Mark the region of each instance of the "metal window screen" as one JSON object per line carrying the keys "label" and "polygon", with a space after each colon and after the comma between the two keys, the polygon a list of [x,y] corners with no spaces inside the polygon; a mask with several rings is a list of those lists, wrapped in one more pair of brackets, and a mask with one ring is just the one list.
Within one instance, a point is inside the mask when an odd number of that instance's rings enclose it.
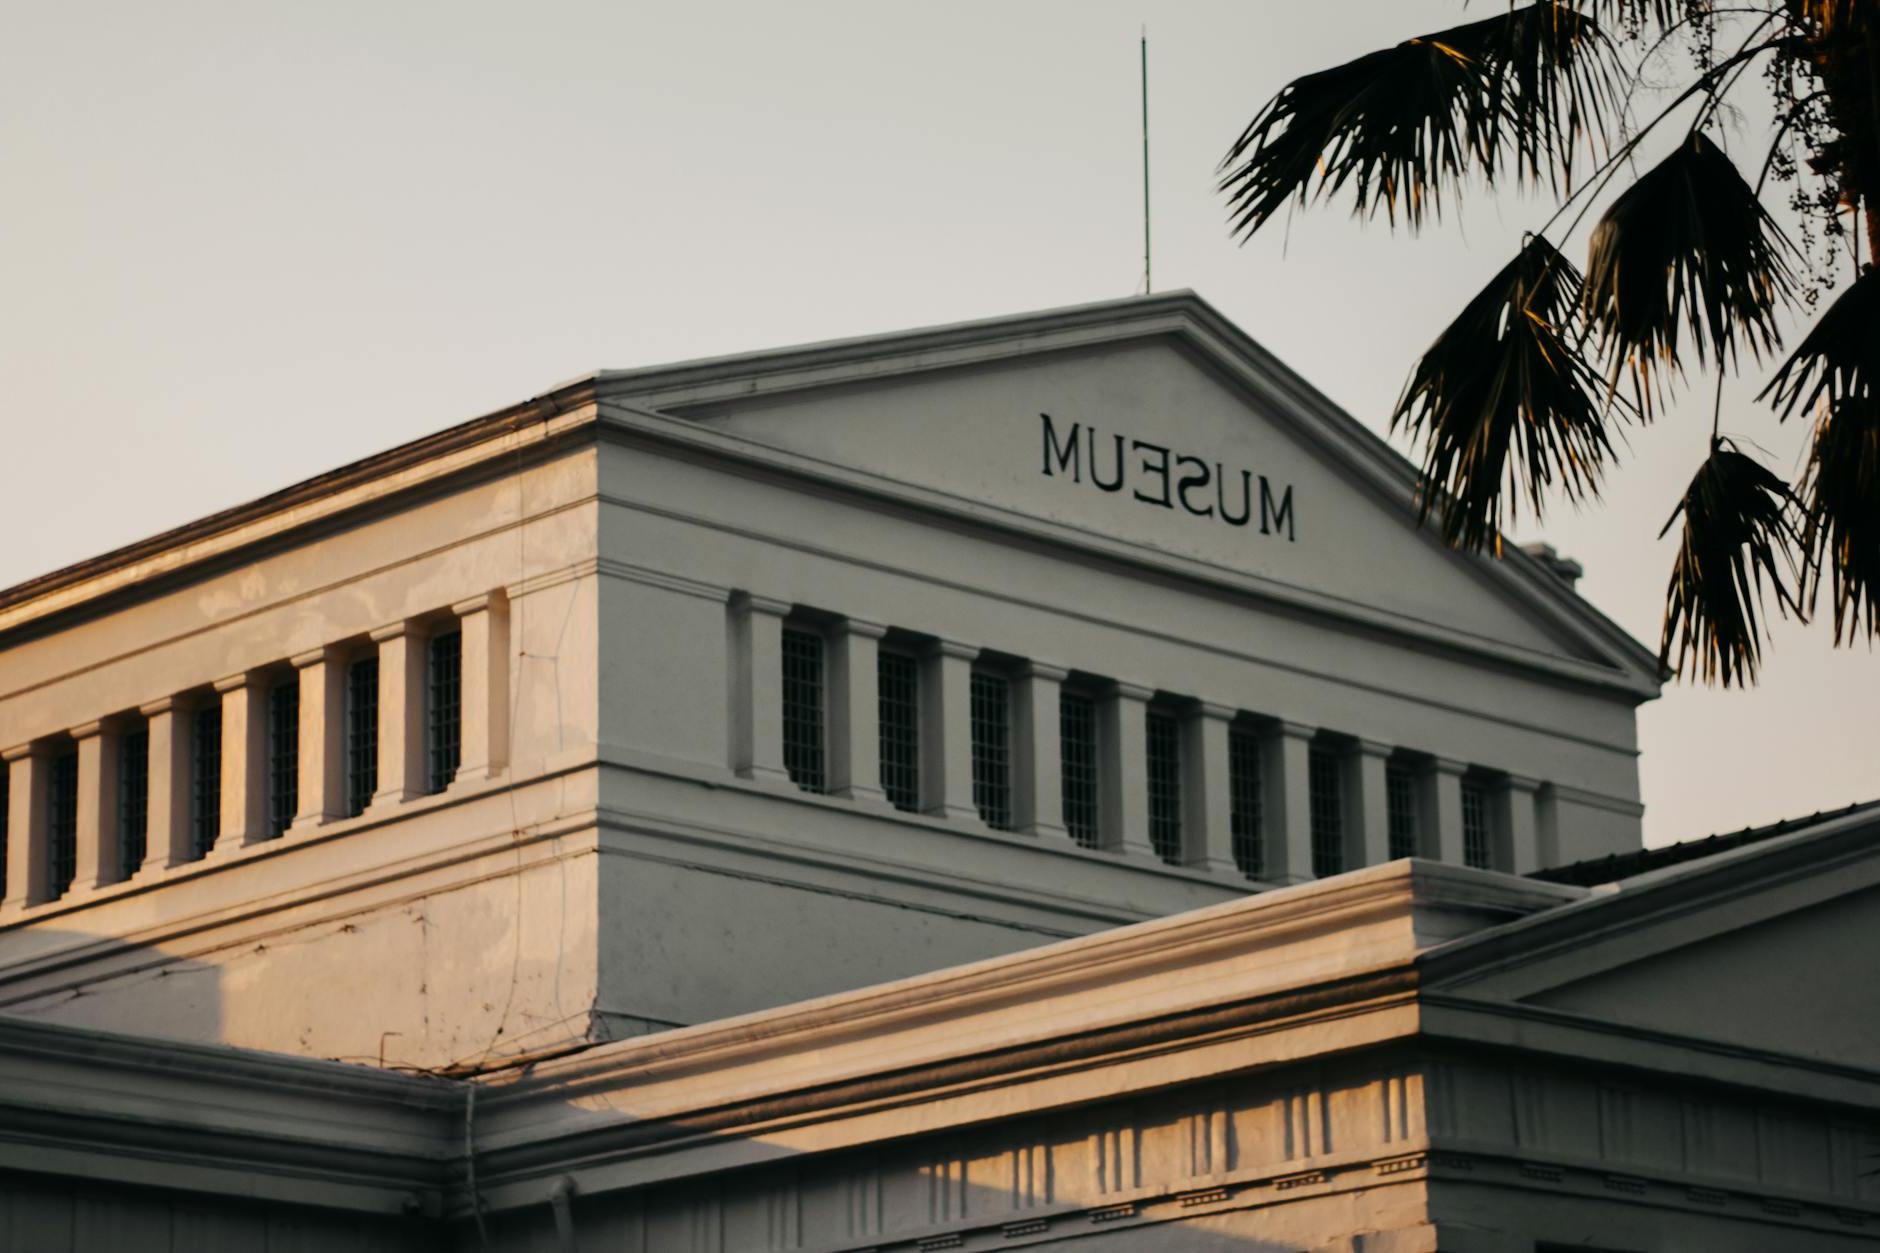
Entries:
{"label": "metal window screen", "polygon": [[782,634],[782,721],[784,766],[791,780],[804,791],[821,793],[826,787],[824,732],[824,647],[822,637],[811,632],[786,628]]}
{"label": "metal window screen", "polygon": [[273,836],[280,836],[292,822],[298,809],[299,755],[299,684],[296,678],[275,685],[269,690],[267,712],[267,779],[268,831]]}
{"label": "metal window screen", "polygon": [[427,789],[433,793],[441,792],[454,780],[461,758],[461,632],[454,631],[432,637],[428,645],[427,724]]}
{"label": "metal window screen", "polygon": [[147,730],[124,734],[119,741],[118,871],[120,879],[128,879],[140,869],[147,855],[148,829],[149,735]]}
{"label": "metal window screen", "polygon": [[49,873],[48,896],[53,899],[64,895],[74,881],[77,865],[78,758],[75,750],[52,757],[50,764],[50,786],[48,799]]}
{"label": "metal window screen", "polygon": [[1265,871],[1261,836],[1262,814],[1262,769],[1259,738],[1253,728],[1235,725],[1229,730],[1229,759],[1230,827],[1233,856],[1240,871],[1250,879],[1260,878]]}
{"label": "metal window screen", "polygon": [[981,819],[993,829],[1010,830],[1012,822],[1011,801],[1009,683],[997,675],[973,673],[970,684],[970,706],[973,800]]}
{"label": "metal window screen", "polygon": [[1060,695],[1060,737],[1063,819],[1067,832],[1082,847],[1093,849],[1099,846],[1099,795],[1096,708],[1095,699],[1080,693],[1064,691]]}
{"label": "metal window screen", "polygon": [[1315,748],[1309,753],[1309,812],[1314,876],[1323,878],[1341,873],[1344,869],[1342,771],[1338,756],[1330,750]]}
{"label": "metal window screen", "polygon": [[220,834],[222,712],[219,700],[196,711],[192,718],[191,789],[192,842],[193,856],[199,859],[212,850]]}
{"label": "metal window screen", "polygon": [[1150,843],[1158,857],[1169,864],[1179,864],[1182,856],[1182,810],[1180,744],[1180,727],[1174,716],[1151,709],[1146,715],[1147,779]]}
{"label": "metal window screen", "polygon": [[351,816],[363,812],[378,787],[379,681],[379,663],[377,657],[367,657],[352,663],[347,672],[346,723],[347,810]]}
{"label": "metal window screen", "polygon": [[[918,662],[909,655],[881,650],[877,663],[880,784],[889,801],[898,809],[915,812],[919,806]],[[975,758],[975,782],[978,767]]]}
{"label": "metal window screen", "polygon": [[1461,791],[1464,862],[1470,867],[1487,869],[1491,867],[1490,829],[1487,788],[1478,783],[1464,781]]}
{"label": "metal window screen", "polygon": [[1394,764],[1386,766],[1386,795],[1388,855],[1393,860],[1417,856],[1419,837],[1416,789],[1414,777],[1408,768]]}

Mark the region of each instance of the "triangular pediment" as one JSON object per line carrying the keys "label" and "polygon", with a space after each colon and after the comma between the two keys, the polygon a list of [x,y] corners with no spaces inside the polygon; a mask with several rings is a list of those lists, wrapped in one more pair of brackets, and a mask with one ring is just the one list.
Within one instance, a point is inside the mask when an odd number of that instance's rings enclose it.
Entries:
{"label": "triangular pediment", "polygon": [[1461,943],[1430,958],[1428,987],[1475,999],[1513,1003],[1659,1032],[1880,1070],[1880,953],[1870,941],[1880,930],[1880,812],[1872,806],[1792,836],[1627,881],[1579,903]]}
{"label": "triangular pediment", "polygon": [[1522,554],[1497,560],[1452,552],[1415,520],[1413,469],[1386,444],[1274,361],[1190,293],[1085,309],[608,377],[603,392],[756,443],[844,467],[1227,575],[1301,604],[1360,614],[1371,627],[1398,623],[1423,634],[1601,670],[1647,695],[1657,686],[1651,657]]}

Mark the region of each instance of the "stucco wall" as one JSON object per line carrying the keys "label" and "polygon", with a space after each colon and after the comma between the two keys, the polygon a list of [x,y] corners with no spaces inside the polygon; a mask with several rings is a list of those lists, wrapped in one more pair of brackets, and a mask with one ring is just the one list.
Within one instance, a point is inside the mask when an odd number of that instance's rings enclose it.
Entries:
{"label": "stucco wall", "polygon": [[[175,585],[163,582],[46,635],[13,640],[0,650],[0,741],[10,745],[117,715],[136,728],[138,703],[176,694],[205,695],[211,682],[259,668],[292,676],[288,657],[333,646],[370,656],[369,631],[406,621],[422,632],[456,626],[451,606],[495,594],[507,626],[498,639],[500,759],[487,777],[462,777],[443,794],[413,796],[246,844],[230,831],[207,858],[168,866],[153,816],[150,853],[135,876],[99,885],[81,876],[59,899],[0,914],[0,1010],[65,1022],[313,1055],[431,1068],[562,1044],[588,1036],[596,993],[596,878],[592,821],[598,714],[594,495],[596,456],[592,449],[507,459],[452,486],[382,503],[339,525]],[[232,787],[225,745],[223,791]],[[393,726],[381,707],[382,742]],[[16,851],[29,834],[9,833]],[[115,826],[99,836],[115,847]]]}

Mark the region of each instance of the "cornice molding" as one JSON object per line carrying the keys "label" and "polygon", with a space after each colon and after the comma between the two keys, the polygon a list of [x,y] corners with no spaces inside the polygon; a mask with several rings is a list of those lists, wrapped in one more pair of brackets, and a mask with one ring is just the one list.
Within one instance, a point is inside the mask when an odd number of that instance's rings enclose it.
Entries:
{"label": "cornice molding", "polygon": [[[1830,899],[1880,884],[1880,816],[1867,809],[1778,837],[1645,873],[1623,883],[1589,891],[1586,897],[1545,917],[1530,917],[1458,942],[1420,960],[1430,979],[1458,989],[1479,985],[1501,996],[1596,974],[1604,962],[1622,964],[1639,956],[1623,950],[1602,959],[1599,946],[1646,928],[1681,927],[1680,945],[1737,930],[1803,907],[1805,901]],[[1812,880],[1816,887],[1802,894],[1791,890]]]}
{"label": "cornice molding", "polygon": [[[1416,510],[1417,469],[1394,449],[1261,346],[1193,291],[1181,291],[628,371],[603,371],[594,379],[601,404],[680,415],[726,402],[1006,360],[1013,357],[1160,338],[1181,344],[1246,394],[1265,402],[1273,417],[1412,518]],[[1500,559],[1466,558],[1472,568],[1563,631],[1626,669],[1645,696],[1655,695],[1662,677],[1657,657],[1518,547],[1504,543]]]}
{"label": "cornice molding", "polygon": [[333,524],[338,520],[479,471],[493,463],[510,466],[553,448],[596,422],[592,377],[575,381],[531,399],[310,478],[293,486],[0,591],[0,637],[145,585],[226,560],[235,554]]}
{"label": "cornice molding", "polygon": [[[1325,968],[1325,978],[1352,978],[1410,960],[1418,943],[1417,913],[1442,913],[1478,925],[1579,899],[1577,891],[1410,859],[940,972],[664,1034],[654,1040],[623,1040],[565,1060],[544,1063],[514,1083],[510,1095],[552,1089],[564,1093],[598,1084],[628,1083],[654,1069],[665,1077],[699,1066],[747,1065],[762,1058],[823,1056],[840,1044],[866,1043],[870,1054],[888,1060],[887,1033],[912,1029],[918,1034],[940,1008],[951,1022],[1015,1000],[1032,1006],[1022,1031],[1028,1036],[1047,1029],[1050,996],[1068,1003],[1097,988],[1109,1004],[1128,1003],[1123,1015],[1150,1014],[1145,997],[1189,998],[1194,1006],[1247,1000],[1299,982],[1296,969],[1278,975],[1269,960],[1274,952],[1335,929],[1353,940]],[[1382,923],[1389,929],[1369,933],[1369,956],[1357,940],[1359,928]],[[1101,1021],[1079,1008],[1081,1029],[1094,1029]],[[954,1048],[956,1025],[936,1042]],[[1142,992],[1125,997],[1125,986],[1138,986]],[[1184,980],[1170,981],[1172,970],[1184,971]]]}
{"label": "cornice molding", "polygon": [[[838,492],[923,515],[936,515],[1050,547],[1245,596],[1279,608],[1364,631],[1410,640],[1421,649],[1430,648],[1561,682],[1623,693],[1640,701],[1657,696],[1660,686],[1624,669],[1528,649],[1197,559],[797,453],[679,417],[608,401],[601,403],[600,438],[611,443],[656,448],[692,459],[744,467],[746,473],[781,481],[812,482],[823,493]],[[641,503],[602,493],[602,503],[643,509]],[[780,537],[766,533],[765,542],[781,542]]]}
{"label": "cornice molding", "polygon": [[[599,409],[657,417],[710,443],[718,433],[658,410],[663,405],[678,411],[730,397],[772,393],[1080,347],[1158,338],[1173,339],[1246,393],[1271,405],[1275,418],[1402,509],[1412,510],[1416,471],[1382,441],[1280,363],[1193,292],[1172,293],[630,372],[604,372],[139,543],[0,592],[0,636],[141,585],[230,559],[239,551],[276,542],[485,466],[543,450],[602,421]],[[1500,561],[1455,557],[1591,650],[1612,659],[1609,666],[1547,656],[1263,580],[1237,576],[1238,589],[1309,612],[1324,613],[1565,681],[1651,698],[1659,691],[1656,659],[1524,553],[1509,547]],[[1104,555],[1218,582],[1234,572],[1032,520],[1021,529],[1104,551]],[[1018,515],[930,492],[923,505],[1012,528]],[[768,464],[802,477],[810,459],[790,460],[773,451]],[[871,476],[835,473],[852,486]],[[714,447],[727,454],[738,441]]]}

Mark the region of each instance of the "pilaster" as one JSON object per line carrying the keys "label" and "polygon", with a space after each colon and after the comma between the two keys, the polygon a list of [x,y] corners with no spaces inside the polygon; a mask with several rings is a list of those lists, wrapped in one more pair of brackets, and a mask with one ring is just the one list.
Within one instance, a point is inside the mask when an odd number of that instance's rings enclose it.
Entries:
{"label": "pilaster", "polygon": [[220,794],[220,826],[215,848],[204,855],[214,856],[267,839],[265,775],[268,685],[263,674],[257,671],[226,677],[212,685],[221,698],[222,738],[222,774]]}
{"label": "pilaster", "polygon": [[1351,820],[1348,832],[1348,868],[1381,865],[1389,860],[1388,762],[1393,746],[1360,738],[1353,747],[1348,777],[1351,795],[1348,811]]}
{"label": "pilaster", "polygon": [[95,721],[71,730],[78,757],[78,795],[76,841],[76,866],[72,891],[87,891],[116,882],[122,875],[118,866],[117,821],[118,781],[118,759],[115,729],[103,721]]}
{"label": "pilaster", "polygon": [[1303,882],[1313,878],[1310,815],[1310,751],[1315,728],[1290,721],[1277,721],[1269,725],[1264,742],[1263,774],[1267,784],[1263,801],[1266,880],[1283,885]]}
{"label": "pilaster", "polygon": [[1538,831],[1537,810],[1541,781],[1519,775],[1507,775],[1499,780],[1495,789],[1497,827],[1505,843],[1499,868],[1517,875],[1526,875],[1541,868],[1541,853]]}
{"label": "pilaster", "polygon": [[368,636],[378,648],[378,787],[368,804],[372,809],[393,806],[424,794],[424,636],[403,620],[376,629]]}
{"label": "pilaster", "polygon": [[1063,819],[1063,788],[1060,713],[1061,687],[1068,674],[1065,669],[1029,661],[1015,673],[1012,684],[1014,725],[1014,817],[1016,829],[1048,840],[1071,841]]}
{"label": "pilaster", "polygon": [[0,757],[9,771],[6,897],[0,908],[13,912],[48,900],[49,846],[47,835],[47,809],[49,785],[50,753],[45,744],[36,742],[7,749]]}
{"label": "pilaster", "polygon": [[500,775],[507,765],[509,750],[509,716],[510,604],[505,593],[494,591],[455,603],[451,608],[460,625],[460,759],[451,787],[469,785]]}
{"label": "pilaster", "polygon": [[732,767],[742,777],[787,785],[791,782],[784,766],[782,746],[782,636],[784,619],[791,607],[787,602],[741,592],[729,602],[729,629]]}
{"label": "pilaster", "polygon": [[1462,778],[1467,769],[1467,763],[1445,758],[1434,758],[1425,764],[1423,796],[1425,841],[1437,859],[1447,864],[1459,866],[1465,865],[1461,792]]}
{"label": "pilaster", "polygon": [[1229,773],[1229,737],[1235,710],[1218,704],[1199,702],[1190,712],[1184,727],[1184,862],[1192,867],[1223,875],[1238,875],[1233,851]]}
{"label": "pilaster", "polygon": [[164,871],[189,862],[192,856],[189,803],[187,706],[176,697],[168,697],[141,706],[140,713],[147,719],[148,747],[147,838],[146,857],[136,877],[140,881],[160,876]]}
{"label": "pilaster", "polygon": [[923,811],[957,821],[980,822],[972,791],[970,705],[972,664],[979,652],[978,648],[951,640],[938,640],[923,661],[929,698],[922,707]]}
{"label": "pilaster", "polygon": [[881,771],[879,716],[879,642],[886,634],[886,626],[850,617],[837,624],[828,636],[830,793],[855,801],[887,807],[889,803],[880,785]]}
{"label": "pilaster", "polygon": [[1100,827],[1108,848],[1128,856],[1160,862],[1149,837],[1146,717],[1153,689],[1121,681],[1113,683],[1101,706],[1100,760],[1101,812]]}
{"label": "pilaster", "polygon": [[289,834],[300,834],[346,816],[344,749],[344,710],[345,656],[340,650],[327,646],[295,656],[290,661],[299,674],[298,793],[299,811],[289,829]]}

